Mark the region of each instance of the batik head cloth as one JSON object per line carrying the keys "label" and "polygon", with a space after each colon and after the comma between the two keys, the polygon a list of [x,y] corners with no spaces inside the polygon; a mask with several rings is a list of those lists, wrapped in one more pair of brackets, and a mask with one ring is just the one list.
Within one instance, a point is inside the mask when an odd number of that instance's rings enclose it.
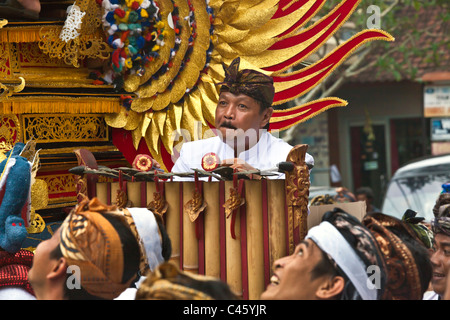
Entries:
{"label": "batik head cloth", "polygon": [[156,270],[148,275],[148,276],[140,286],[136,294],[136,300],[213,300],[214,298],[210,295],[193,285],[193,280],[200,281],[205,284],[209,281],[214,281],[217,279],[207,276],[201,276],[182,271],[174,264],[170,262],[166,262],[159,265]]}
{"label": "batik head cloth", "polygon": [[[412,229],[408,224],[396,218],[380,213],[367,214],[363,221],[364,225],[373,233],[379,244],[385,260],[388,272],[388,281],[385,293],[382,299],[391,300],[421,300],[430,280],[431,272],[431,264],[427,273],[422,275],[416,260],[417,254],[421,254],[425,260],[429,259],[428,251]],[[410,248],[414,249],[416,252],[420,252],[420,246],[423,247],[422,253],[416,253],[414,254]]]}
{"label": "batik head cloth", "polygon": [[[306,237],[314,241],[321,250],[325,252],[340,273],[349,279],[341,295],[341,299],[348,300],[376,300],[380,299],[383,293],[386,281],[385,270],[385,265],[378,244],[373,236],[365,226],[357,219],[339,208],[334,208],[334,210],[324,213],[321,224],[310,229]],[[369,277],[376,269],[378,273],[377,281],[373,284],[369,285],[370,280]]]}
{"label": "batik head cloth", "polygon": [[239,71],[240,57],[234,59],[228,68],[224,65],[225,77],[223,82],[219,83],[221,86],[220,92],[229,92],[236,95],[239,94],[244,94],[267,105],[272,105],[275,92],[273,82],[273,78],[255,70],[250,69],[246,69]]}
{"label": "batik head cloth", "polygon": [[[123,272],[124,268],[124,260],[121,240],[118,233],[111,223],[105,218],[103,214],[117,210],[115,206],[107,206],[100,202],[96,197],[91,200],[84,199],[66,218],[61,226],[61,237],[60,248],[69,265],[77,266],[80,268],[81,284],[84,289],[92,295],[106,299],[113,299],[126,289],[135,277],[134,275],[128,282],[122,283]],[[126,226],[125,218],[122,217]]]}

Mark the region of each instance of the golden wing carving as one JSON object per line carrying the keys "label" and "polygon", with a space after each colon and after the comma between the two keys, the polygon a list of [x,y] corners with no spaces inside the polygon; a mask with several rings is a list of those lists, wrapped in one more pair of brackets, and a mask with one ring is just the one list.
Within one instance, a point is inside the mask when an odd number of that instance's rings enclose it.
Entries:
{"label": "golden wing carving", "polygon": [[[275,88],[274,105],[280,104],[305,94],[321,82],[357,48],[368,41],[377,40],[394,41],[389,34],[381,30],[363,30],[320,60],[305,68],[295,71],[289,71],[319,49],[348,19],[359,4],[361,0],[344,0],[322,17],[317,16],[326,0],[210,0],[161,0],[156,2],[144,0],[134,7],[131,1],[119,6],[125,13],[123,18],[116,14],[117,7],[111,6],[110,0],[103,0],[103,25],[113,50],[110,64],[111,70],[106,78],[118,87],[129,92],[131,97],[119,113],[106,115],[106,123],[115,130],[127,132],[127,139],[115,143],[130,159],[143,150],[152,155],[165,169],[171,169],[171,158],[175,143],[172,132],[184,130],[194,138],[197,123],[201,124],[203,132],[214,126],[214,117],[218,94],[217,84],[224,79],[223,64],[228,65],[236,56],[241,58],[240,67],[256,69],[273,77]],[[313,117],[329,108],[347,105],[346,101],[338,98],[325,98],[291,109],[275,112],[271,120],[271,130],[282,130]],[[134,16],[132,11],[139,12],[138,21],[142,28],[133,29],[126,17]],[[129,150],[128,144],[133,144],[136,154]],[[129,29],[123,27],[127,22]]]}

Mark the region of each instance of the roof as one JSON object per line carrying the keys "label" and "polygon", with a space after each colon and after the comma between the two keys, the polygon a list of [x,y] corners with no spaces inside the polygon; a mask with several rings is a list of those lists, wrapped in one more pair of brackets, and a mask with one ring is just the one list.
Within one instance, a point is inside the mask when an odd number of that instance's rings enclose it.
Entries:
{"label": "roof", "polygon": [[[418,11],[411,7],[405,7],[400,10],[398,14],[401,19],[408,17],[408,21],[412,22],[413,26],[411,30],[418,30],[419,34],[419,40],[414,39],[413,32],[404,32],[401,34],[389,30],[385,30],[395,37],[395,42],[389,42],[389,48],[397,47],[390,57],[396,62],[401,65],[410,64],[417,69],[415,79],[422,79],[423,81],[450,80],[450,35],[449,21],[444,22],[441,16],[442,12],[442,7],[434,7],[422,8]],[[405,73],[399,73],[397,79],[391,70],[382,70],[382,68],[376,66],[368,69],[353,77],[348,79],[349,82],[374,82],[408,80],[414,80],[411,76]],[[406,41],[405,50],[409,53],[414,53],[414,48],[428,48],[427,53],[432,51],[433,46],[437,46],[438,60],[438,64],[432,59],[426,56],[411,55],[407,59],[402,51],[401,45]],[[364,64],[368,64],[377,59],[386,50],[383,45],[379,45],[367,56]],[[414,20],[417,13],[417,21]]]}

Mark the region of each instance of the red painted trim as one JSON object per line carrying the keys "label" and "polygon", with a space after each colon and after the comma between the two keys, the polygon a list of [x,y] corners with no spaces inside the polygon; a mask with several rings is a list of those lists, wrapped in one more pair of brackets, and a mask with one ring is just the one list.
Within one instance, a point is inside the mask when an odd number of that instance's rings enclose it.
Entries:
{"label": "red painted trim", "polygon": [[270,281],[270,273],[271,265],[270,267],[269,246],[269,238],[268,205],[267,183],[267,179],[262,179],[262,206],[263,228],[263,235],[264,257],[264,275],[265,286],[266,288]]}
{"label": "red painted trim", "polygon": [[[204,275],[205,273],[205,247],[204,224],[204,212],[202,212],[198,217],[195,222],[197,240],[198,240],[198,255],[199,266],[198,273]],[[198,193],[203,194],[203,182],[201,181],[196,181],[197,188],[198,188]]]}
{"label": "red painted trim", "polygon": [[179,266],[182,271],[183,269],[183,208],[183,186],[182,182],[179,182],[180,186],[179,190],[180,212],[179,211],[180,223],[180,261],[179,259],[180,266]]}
{"label": "red painted trim", "polygon": [[225,182],[220,180],[219,185],[219,227],[220,249],[220,279],[225,282],[227,278],[226,275],[226,221],[224,204],[225,202]]}
{"label": "red painted trim", "polygon": [[141,182],[141,186],[140,190],[141,194],[141,207],[146,208],[147,206],[147,186],[146,182]]}
{"label": "red painted trim", "polygon": [[107,184],[107,204],[110,205],[111,205],[111,184],[109,181]]}
{"label": "red painted trim", "polygon": [[[242,280],[243,300],[249,300],[248,277],[248,271],[249,273],[248,267],[247,244],[247,239],[246,216],[246,205],[240,206],[240,224],[241,246]],[[241,196],[245,192],[244,188],[245,182],[243,178],[239,182],[239,187]],[[234,227],[233,230],[234,232]]]}

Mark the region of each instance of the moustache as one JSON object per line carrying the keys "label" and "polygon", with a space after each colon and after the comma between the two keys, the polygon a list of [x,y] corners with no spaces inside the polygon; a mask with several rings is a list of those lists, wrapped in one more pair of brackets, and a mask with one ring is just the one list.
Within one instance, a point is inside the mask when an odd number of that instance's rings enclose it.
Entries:
{"label": "moustache", "polygon": [[226,122],[226,121],[222,123],[221,122],[220,127],[222,127],[230,129],[236,130],[238,129],[229,122]]}

